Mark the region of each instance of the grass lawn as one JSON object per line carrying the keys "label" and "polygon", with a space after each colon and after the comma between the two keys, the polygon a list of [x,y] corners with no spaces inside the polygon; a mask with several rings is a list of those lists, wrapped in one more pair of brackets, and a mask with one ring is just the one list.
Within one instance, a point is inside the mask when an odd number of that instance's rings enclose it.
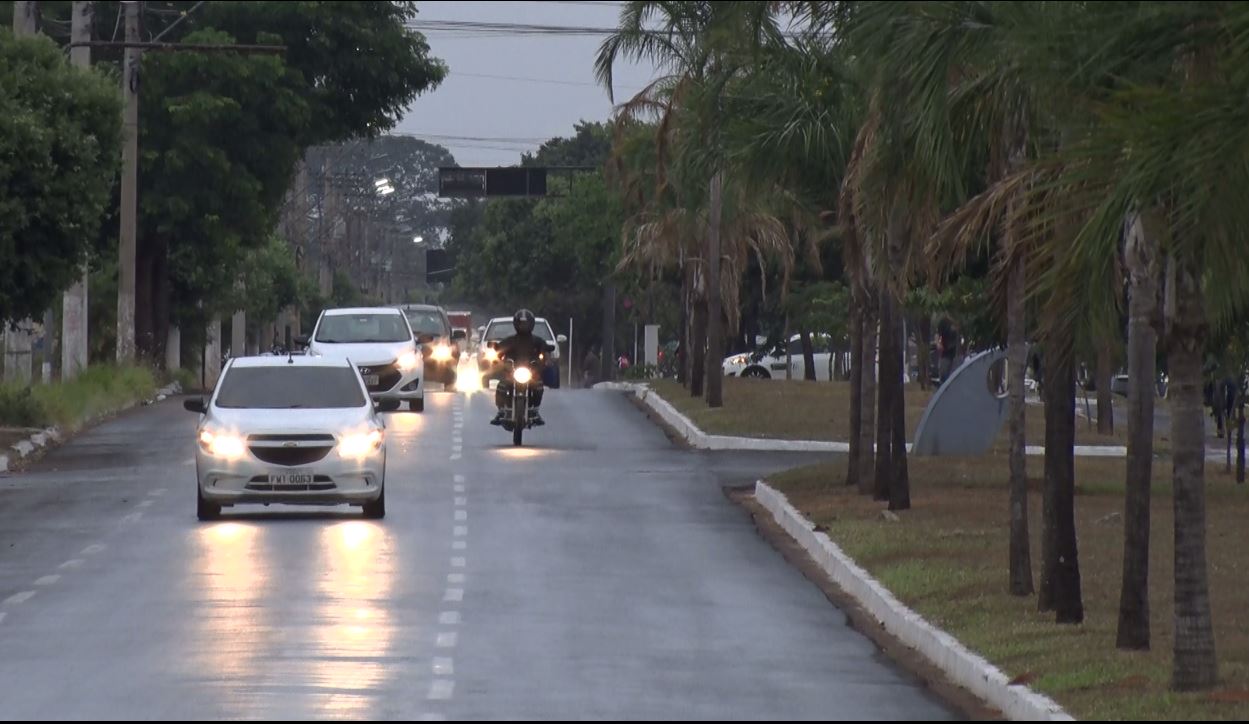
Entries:
{"label": "grass lawn", "polygon": [[[901,523],[881,520],[882,505],[844,488],[844,456],[829,464],[789,471],[772,480],[806,516],[827,529],[829,536],[908,605],[1004,670],[1058,701],[1079,719],[1249,719],[1249,560],[1241,559],[1249,507],[1249,486],[1238,486],[1216,465],[1207,466],[1208,557],[1220,685],[1214,692],[1181,695],[1169,691],[1172,640],[1173,540],[1169,461],[1156,465],[1152,513],[1150,578],[1153,651],[1125,654],[1114,649],[1122,560],[1123,459],[1078,458],[1076,507],[1080,562],[1086,618],[1082,626],[1057,626],[1051,614],[1037,614],[1035,597],[1018,598],[1008,595],[1008,465],[1001,454],[972,459],[910,457],[913,510],[901,513]],[[1033,490],[1030,505],[1034,581],[1039,581],[1040,459],[1028,460]]]}
{"label": "grass lawn", "polygon": [[[707,433],[764,438],[846,441],[849,435],[848,411],[850,390],[848,382],[820,382],[724,378],[724,406],[716,410],[709,409],[701,399],[691,397],[679,384],[671,380],[651,381],[652,388]],[[1118,421],[1114,435],[1099,435],[1084,418],[1077,418],[1077,445],[1126,445],[1126,420]],[[917,384],[909,384],[905,393],[908,440],[913,440],[914,434],[933,391],[920,389]],[[1044,426],[1043,407],[1029,404],[1026,414],[1026,437],[1029,445],[1044,444]],[[1004,451],[1007,432],[1004,424],[998,446]],[[1159,450],[1165,449],[1167,440],[1159,437]],[[1077,405],[1082,408],[1085,402],[1080,398]]]}

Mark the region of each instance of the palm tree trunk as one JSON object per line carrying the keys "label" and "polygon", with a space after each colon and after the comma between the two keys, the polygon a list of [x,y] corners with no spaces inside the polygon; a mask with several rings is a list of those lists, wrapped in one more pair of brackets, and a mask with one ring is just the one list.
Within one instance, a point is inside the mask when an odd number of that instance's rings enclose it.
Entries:
{"label": "palm tree trunk", "polygon": [[688,264],[683,264],[681,271],[682,279],[680,295],[679,328],[681,337],[678,351],[677,368],[677,380],[680,385],[685,386],[689,380],[688,359],[691,318],[690,310],[691,270]]}
{"label": "palm tree trunk", "polygon": [[931,316],[925,312],[920,315],[918,324],[917,357],[918,374],[920,389],[927,391],[931,385],[931,379],[929,373],[931,362],[930,346],[931,342]]}
{"label": "palm tree trunk", "polygon": [[873,493],[874,500],[886,501],[890,499],[891,476],[893,472],[892,447],[893,397],[895,393],[895,339],[894,314],[889,293],[882,289],[880,296],[880,355],[877,403],[876,436],[876,448]]}
{"label": "palm tree trunk", "polygon": [[[894,350],[894,358],[892,374],[895,387],[891,395],[892,439],[891,461],[892,465],[889,492],[889,510],[910,510],[909,477],[906,448],[905,391],[904,379],[905,341]],[[893,313],[893,339],[896,346],[903,335],[901,324],[901,303],[896,297],[890,300]]]}
{"label": "palm tree trunk", "polygon": [[860,459],[863,451],[861,436],[862,427],[863,367],[864,327],[861,306],[857,301],[852,301],[850,312],[850,326],[851,364],[850,372],[849,449],[845,485],[858,487]]}
{"label": "palm tree trunk", "polygon": [[1128,427],[1124,519],[1124,559],[1116,647],[1128,650],[1148,650],[1150,646],[1148,583],[1150,521],[1157,338],[1155,324],[1158,290],[1157,238],[1153,228],[1146,228],[1140,218],[1131,221],[1124,250],[1129,282],[1128,373]]}
{"label": "palm tree trunk", "polygon": [[859,493],[866,495],[871,494],[873,490],[875,435],[875,416],[877,389],[876,380],[877,330],[877,316],[869,294],[862,313],[863,325],[861,367],[862,382],[861,405],[860,454],[858,479]]}
{"label": "palm tree trunk", "polygon": [[1173,258],[1167,286],[1168,368],[1171,378],[1168,394],[1172,407],[1174,482],[1174,635],[1173,688],[1182,691],[1208,689],[1217,682],[1217,669],[1207,575],[1204,470],[1205,447],[1201,389],[1202,383],[1202,358],[1205,340],[1205,317],[1199,264],[1190,254]]}
{"label": "palm tree trunk", "polygon": [[719,171],[711,179],[708,244],[708,314],[706,370],[706,403],[711,408],[723,407],[723,375],[722,368],[724,323],[722,309],[720,274],[721,266],[721,202],[723,174]]}
{"label": "palm tree trunk", "polygon": [[1107,342],[1098,346],[1096,362],[1097,412],[1097,432],[1106,436],[1114,433],[1114,417],[1111,384],[1113,359],[1111,345]]}
{"label": "palm tree trunk", "polygon": [[1024,262],[1020,259],[1013,264],[1008,281],[1007,323],[1008,333],[1008,394],[1010,498],[1009,587],[1012,595],[1028,596],[1034,593],[1028,524],[1028,487],[1026,461],[1025,415],[1026,407],[1024,386],[1027,351],[1025,328],[1026,321],[1024,299],[1026,274]]}
{"label": "palm tree trunk", "polygon": [[1050,513],[1044,527],[1048,545],[1042,545],[1045,556],[1041,595],[1056,613],[1056,623],[1079,623],[1084,621],[1074,515],[1075,370],[1072,343],[1072,331],[1069,327],[1057,331],[1048,345],[1045,413],[1046,419],[1045,469],[1046,500]]}
{"label": "palm tree trunk", "polygon": [[805,329],[800,332],[800,337],[803,354],[804,368],[804,380],[811,381],[815,381],[817,377],[814,359],[814,351],[811,333]]}
{"label": "palm tree trunk", "polygon": [[705,299],[700,298],[695,301],[693,312],[693,322],[691,332],[690,357],[691,370],[690,377],[690,393],[692,397],[702,397],[704,389],[704,379],[706,371],[705,361],[706,355],[707,307]]}

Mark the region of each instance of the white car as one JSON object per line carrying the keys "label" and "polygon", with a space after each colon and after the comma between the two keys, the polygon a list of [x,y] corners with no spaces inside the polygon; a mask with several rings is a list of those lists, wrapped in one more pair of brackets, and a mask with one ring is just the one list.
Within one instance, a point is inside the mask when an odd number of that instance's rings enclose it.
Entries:
{"label": "white car", "polygon": [[301,344],[307,344],[309,355],[350,361],[358,367],[370,395],[382,410],[395,410],[405,400],[413,412],[423,411],[425,386],[424,361],[420,345],[427,340],[415,338],[404,312],[394,307],[326,309],[322,312],[311,336],[300,338]]}
{"label": "white car", "polygon": [[[790,338],[788,346],[789,357],[788,364],[784,351],[779,349],[731,355],[724,359],[722,368],[724,376],[763,379],[786,379],[787,375],[793,379],[800,380],[804,379],[804,359],[800,335],[794,335]],[[829,335],[812,335],[812,340],[815,348],[814,359],[816,379],[822,381],[830,381],[832,374],[833,356],[829,349]]]}
{"label": "white car", "polygon": [[[490,320],[481,330],[478,346],[479,352],[479,370],[483,377],[483,386],[500,375],[502,369],[497,356],[487,345],[492,342],[497,342],[515,334],[515,330],[512,317],[499,317]],[[568,341],[564,335],[555,335],[551,326],[545,318],[536,317],[533,334],[554,347],[542,376],[543,385],[553,388],[560,388],[560,346]]]}
{"label": "white car", "polygon": [[196,431],[197,514],[200,520],[216,519],[222,507],[242,504],[361,505],[366,518],[384,518],[386,453],[385,430],[358,371],[347,361],[307,356],[260,356],[230,359],[211,397],[185,400],[184,408],[201,415]]}

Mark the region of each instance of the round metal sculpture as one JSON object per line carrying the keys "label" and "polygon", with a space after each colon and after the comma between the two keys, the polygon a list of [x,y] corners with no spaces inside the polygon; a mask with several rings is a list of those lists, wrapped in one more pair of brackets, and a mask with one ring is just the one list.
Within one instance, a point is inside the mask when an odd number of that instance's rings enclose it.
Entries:
{"label": "round metal sculpture", "polygon": [[1006,349],[995,349],[970,356],[933,395],[920,421],[911,454],[925,456],[978,456],[988,452],[998,437],[1007,415],[1007,396],[1004,392]]}

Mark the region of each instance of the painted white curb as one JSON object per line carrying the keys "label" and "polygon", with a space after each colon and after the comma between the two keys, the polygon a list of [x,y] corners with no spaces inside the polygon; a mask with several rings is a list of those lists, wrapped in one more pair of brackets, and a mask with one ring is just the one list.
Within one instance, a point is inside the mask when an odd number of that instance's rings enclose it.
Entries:
{"label": "painted white curb", "polygon": [[784,495],[760,480],[756,485],[755,497],[774,518],[808,553],[841,589],[851,596],[893,636],[922,655],[947,675],[950,680],[1000,710],[1011,720],[1071,721],[1075,720],[1052,700],[1022,685],[1012,685],[1004,673],[983,658],[969,650],[953,637],[932,625],[896,599],[890,592],[860,567],[823,533],[814,530],[814,525],[792,506]]}

